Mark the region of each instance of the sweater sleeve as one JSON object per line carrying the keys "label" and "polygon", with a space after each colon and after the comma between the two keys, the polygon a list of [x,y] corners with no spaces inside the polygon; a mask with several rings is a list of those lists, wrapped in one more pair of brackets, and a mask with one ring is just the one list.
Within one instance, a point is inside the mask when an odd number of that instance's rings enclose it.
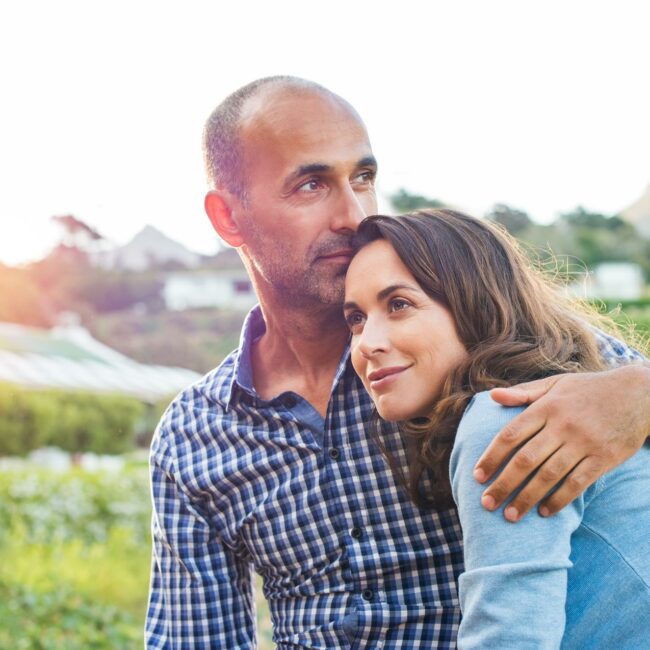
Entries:
{"label": "sweater sleeve", "polygon": [[579,498],[553,517],[543,518],[533,511],[514,525],[503,518],[503,507],[492,513],[481,507],[480,499],[485,487],[473,479],[473,468],[485,448],[500,429],[524,409],[502,407],[494,402],[486,391],[474,397],[460,423],[450,462],[450,476],[454,498],[457,504],[464,538],[465,570],[459,580],[459,593],[463,616],[459,631],[458,647],[462,649],[481,648],[551,649],[560,647],[565,625],[565,606],[567,586],[567,572],[570,565],[571,535],[581,522],[583,510],[583,499]]}

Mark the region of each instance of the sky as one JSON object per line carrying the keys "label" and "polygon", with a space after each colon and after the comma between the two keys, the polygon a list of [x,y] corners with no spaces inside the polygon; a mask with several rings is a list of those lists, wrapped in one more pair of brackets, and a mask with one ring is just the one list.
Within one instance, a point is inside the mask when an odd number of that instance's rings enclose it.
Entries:
{"label": "sky", "polygon": [[58,239],[51,215],[74,214],[120,245],[149,223],[198,252],[215,253],[219,244],[202,209],[206,185],[200,147],[202,125],[213,108],[233,90],[258,77],[286,73],[315,80],[348,99],[364,118],[379,164],[380,209],[388,210],[387,196],[400,187],[443,200],[479,216],[499,201],[527,211],[536,221],[547,222],[578,205],[612,215],[639,198],[650,181],[650,95],[648,81],[650,8],[641,0],[600,1],[410,0],[381,4],[332,0],[328,2],[189,0],[183,3],[160,0],[25,0],[0,4],[0,262],[16,265],[42,256]]}

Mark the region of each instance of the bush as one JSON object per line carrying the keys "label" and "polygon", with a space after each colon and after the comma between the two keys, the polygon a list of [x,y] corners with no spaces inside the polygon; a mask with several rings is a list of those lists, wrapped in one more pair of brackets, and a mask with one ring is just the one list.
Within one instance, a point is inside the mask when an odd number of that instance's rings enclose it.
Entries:
{"label": "bush", "polygon": [[140,648],[142,644],[141,623],[128,613],[110,605],[100,604],[93,599],[74,592],[71,588],[64,586],[54,591],[44,593],[18,585],[9,585],[0,581],[0,648],[12,648],[16,650],[56,650],[63,648],[74,650],[128,648]]}
{"label": "bush", "polygon": [[91,473],[76,469],[63,473],[31,468],[0,473],[0,605],[0,648],[35,650],[141,648],[143,622],[146,605],[150,558],[149,524],[150,510],[147,468],[142,466],[117,473]]}
{"label": "bush", "polygon": [[145,406],[136,399],[117,395],[102,395],[79,391],[41,390],[33,391],[6,384],[0,384],[0,455],[21,455],[44,445],[55,446],[70,452],[121,453],[134,447],[139,424],[145,413]]}

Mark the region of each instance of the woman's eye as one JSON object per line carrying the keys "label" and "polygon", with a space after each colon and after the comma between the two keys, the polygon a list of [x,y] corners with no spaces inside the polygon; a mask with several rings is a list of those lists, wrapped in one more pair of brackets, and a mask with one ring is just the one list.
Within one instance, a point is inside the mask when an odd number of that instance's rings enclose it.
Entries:
{"label": "woman's eye", "polygon": [[409,302],[404,299],[396,298],[390,301],[390,311],[401,311],[411,306]]}
{"label": "woman's eye", "polygon": [[364,319],[363,315],[358,312],[353,312],[346,315],[345,318],[347,324],[350,330],[353,332],[363,325]]}

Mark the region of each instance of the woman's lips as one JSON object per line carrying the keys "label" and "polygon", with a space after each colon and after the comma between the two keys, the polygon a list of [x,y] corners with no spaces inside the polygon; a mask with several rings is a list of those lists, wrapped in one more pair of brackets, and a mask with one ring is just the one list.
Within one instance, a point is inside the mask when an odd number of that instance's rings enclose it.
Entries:
{"label": "woman's lips", "polygon": [[390,367],[379,369],[369,373],[367,377],[371,388],[375,390],[385,387],[393,383],[401,374],[403,372],[411,366],[396,366],[394,367]]}

